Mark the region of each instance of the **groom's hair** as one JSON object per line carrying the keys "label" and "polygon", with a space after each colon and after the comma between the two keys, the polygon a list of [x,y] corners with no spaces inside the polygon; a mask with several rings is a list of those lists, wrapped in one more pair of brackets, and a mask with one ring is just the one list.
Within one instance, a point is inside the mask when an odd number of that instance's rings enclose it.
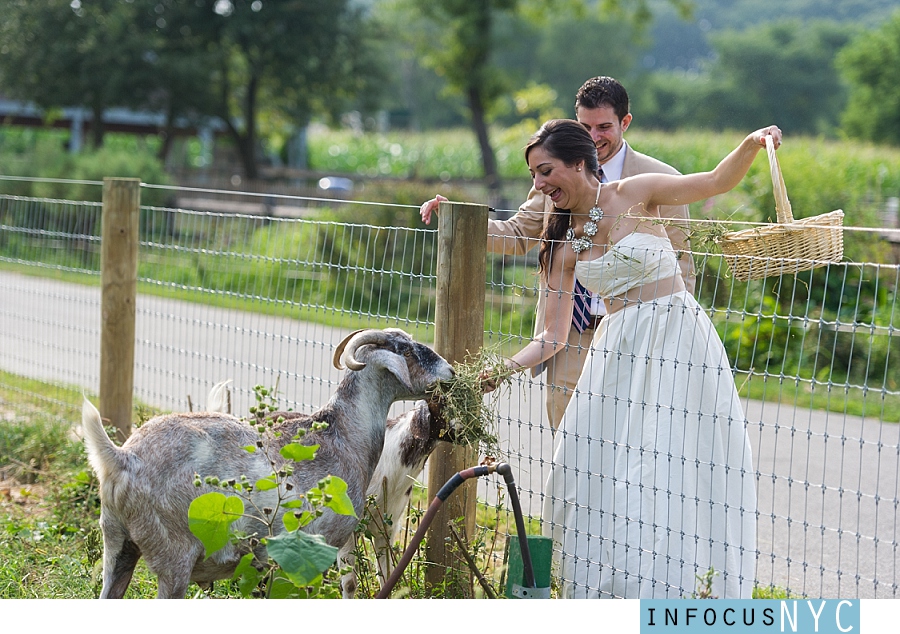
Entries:
{"label": "groom's hair", "polygon": [[630,106],[627,92],[620,82],[609,76],[599,76],[588,80],[581,86],[576,95],[575,105],[576,113],[578,108],[595,109],[604,106],[610,106],[621,122],[629,112]]}

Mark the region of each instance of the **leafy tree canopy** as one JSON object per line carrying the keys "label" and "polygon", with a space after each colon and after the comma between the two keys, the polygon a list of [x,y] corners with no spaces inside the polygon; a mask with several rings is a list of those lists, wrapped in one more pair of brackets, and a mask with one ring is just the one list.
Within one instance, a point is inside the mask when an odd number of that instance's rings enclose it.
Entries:
{"label": "leafy tree canopy", "polygon": [[[137,3],[117,0],[0,0],[0,74],[5,92],[44,107],[82,106],[90,108],[99,122],[102,111],[111,106],[137,106],[153,87],[144,80],[151,71],[156,36]],[[94,144],[102,143],[102,126],[94,126]]]}
{"label": "leafy tree canopy", "polygon": [[[221,118],[236,141],[248,177],[255,177],[259,152],[258,119],[263,111],[276,113],[302,127],[314,111],[333,115],[362,93],[376,94],[381,68],[368,50],[369,25],[365,13],[350,0],[116,0],[0,0],[0,76],[11,95],[50,108],[85,104],[94,111],[94,121],[101,121],[103,110],[115,106],[147,107],[166,111],[172,116],[211,116]],[[102,141],[102,126],[94,125],[95,143]]]}
{"label": "leafy tree canopy", "polygon": [[839,54],[837,62],[843,76],[852,87],[849,103],[842,119],[847,134],[880,143],[900,144],[900,10],[893,17],[878,30],[859,34],[848,47]]}
{"label": "leafy tree canopy", "polygon": [[712,37],[717,56],[696,72],[658,73],[638,91],[634,104],[640,119],[664,128],[688,125],[717,129],[751,129],[773,121],[791,133],[814,134],[833,131],[846,101],[846,91],[834,66],[835,55],[850,39],[855,31],[832,21],[799,22],[788,21],[761,25],[742,31],[722,31]]}

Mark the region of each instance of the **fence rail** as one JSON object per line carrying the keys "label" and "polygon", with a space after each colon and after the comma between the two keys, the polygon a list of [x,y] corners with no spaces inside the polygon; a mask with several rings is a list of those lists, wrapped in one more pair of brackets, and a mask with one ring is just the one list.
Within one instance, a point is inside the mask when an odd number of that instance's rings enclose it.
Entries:
{"label": "fence rail", "polygon": [[[741,395],[752,451],[757,500],[756,586],[774,586],[799,595],[880,598],[900,598],[900,378],[895,370],[900,322],[897,300],[898,266],[891,262],[843,262],[793,276],[746,283],[734,281],[715,250],[697,244],[693,253],[699,272],[696,296],[724,342]],[[284,406],[309,412],[324,402],[340,378],[329,362],[335,345],[351,328],[401,326],[422,340],[432,340],[436,309],[437,233],[418,224],[415,209],[401,206],[318,201],[315,217],[293,218],[151,206],[140,208],[134,375],[134,396],[155,408],[182,410],[200,404],[209,387],[225,377],[235,381],[234,411],[245,413],[253,402],[253,385],[278,385]],[[0,196],[0,371],[40,380],[97,392],[100,380],[101,298],[100,203]],[[542,404],[548,387],[542,377],[518,376],[496,417],[505,457],[514,468],[526,511],[538,518],[546,495],[544,485],[553,456],[553,438]],[[487,256],[484,342],[510,353],[532,338],[535,299],[540,290],[532,256]],[[493,503],[499,492],[496,484],[481,482],[478,497]],[[73,401],[70,412],[75,421],[79,405]]]}

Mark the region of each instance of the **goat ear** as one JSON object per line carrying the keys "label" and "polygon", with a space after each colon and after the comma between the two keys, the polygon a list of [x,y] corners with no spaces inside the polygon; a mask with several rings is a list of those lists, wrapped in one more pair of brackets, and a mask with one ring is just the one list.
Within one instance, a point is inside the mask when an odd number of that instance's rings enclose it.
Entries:
{"label": "goat ear", "polygon": [[411,392],[416,392],[412,385],[408,367],[404,357],[385,350],[378,350],[377,355],[383,355],[383,366],[395,376],[399,382]]}

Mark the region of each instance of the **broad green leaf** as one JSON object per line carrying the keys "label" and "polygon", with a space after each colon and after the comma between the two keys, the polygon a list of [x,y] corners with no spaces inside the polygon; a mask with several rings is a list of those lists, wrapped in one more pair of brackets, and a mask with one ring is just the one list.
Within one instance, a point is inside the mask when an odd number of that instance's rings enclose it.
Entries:
{"label": "broad green leaf", "polygon": [[218,492],[210,492],[195,498],[190,505],[188,515],[190,531],[204,544],[206,558],[226,545],[229,539],[229,526],[244,513],[244,503],[239,497],[227,496]]}
{"label": "broad green leaf", "polygon": [[308,525],[316,518],[315,514],[307,510],[301,512],[301,516],[298,518],[299,526],[304,527]]}
{"label": "broad green leaf", "polygon": [[300,526],[300,521],[293,512],[287,512],[283,514],[282,518],[284,526],[287,531],[296,531]]}
{"label": "broad green leaf", "polygon": [[316,535],[310,535],[301,531],[294,531],[269,538],[267,545],[268,554],[276,562],[295,585],[303,587],[310,584],[336,561],[338,549],[327,544],[322,536]]}
{"label": "broad green leaf", "polygon": [[357,517],[352,502],[347,494],[348,485],[344,480],[336,476],[332,476],[329,484],[326,485],[322,491],[324,495],[331,495],[333,499],[324,502],[325,506],[329,508],[338,514]]}
{"label": "broad green leaf", "polygon": [[250,445],[242,447],[247,451],[247,452],[252,454],[256,452],[257,448],[255,445]]}
{"label": "broad green leaf", "polygon": [[319,446],[320,445],[303,445],[296,443],[290,443],[282,448],[280,452],[284,458],[297,462],[314,459]]}
{"label": "broad green leaf", "polygon": [[282,508],[288,509],[292,509],[301,508],[304,504],[304,500],[300,499],[290,500],[285,502],[281,504]]}
{"label": "broad green leaf", "polygon": [[300,599],[307,598],[305,591],[301,591],[293,582],[283,575],[276,573],[270,584],[268,598],[273,599]]}
{"label": "broad green leaf", "polygon": [[254,557],[253,553],[249,553],[243,556],[237,567],[232,578],[237,581],[239,590],[244,598],[250,597],[254,589],[258,586],[260,578],[259,572],[252,564]]}
{"label": "broad green leaf", "polygon": [[257,480],[255,484],[255,488],[259,491],[265,491],[275,489],[278,485],[273,474],[264,478]]}

